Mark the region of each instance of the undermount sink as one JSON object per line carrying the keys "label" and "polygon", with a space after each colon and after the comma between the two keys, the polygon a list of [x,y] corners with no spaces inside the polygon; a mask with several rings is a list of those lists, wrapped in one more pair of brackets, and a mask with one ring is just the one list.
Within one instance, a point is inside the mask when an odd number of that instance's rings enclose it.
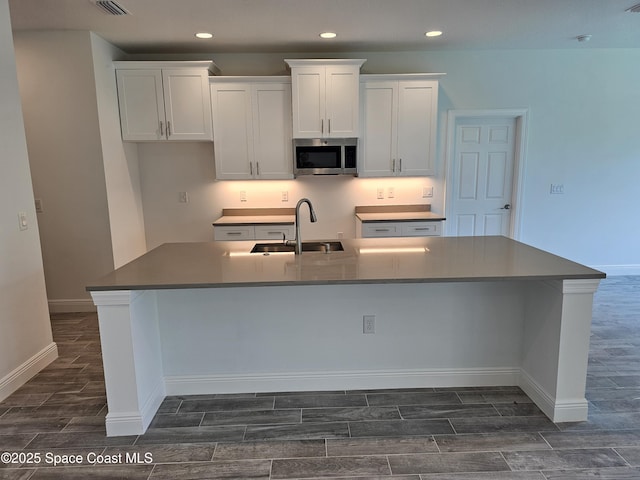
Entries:
{"label": "undermount sink", "polygon": [[[313,241],[309,242],[302,242],[302,252],[317,252],[328,253],[338,251],[344,251],[342,243],[338,241]],[[286,252],[295,252],[295,246],[293,245],[278,243],[256,243],[250,253],[263,253]]]}

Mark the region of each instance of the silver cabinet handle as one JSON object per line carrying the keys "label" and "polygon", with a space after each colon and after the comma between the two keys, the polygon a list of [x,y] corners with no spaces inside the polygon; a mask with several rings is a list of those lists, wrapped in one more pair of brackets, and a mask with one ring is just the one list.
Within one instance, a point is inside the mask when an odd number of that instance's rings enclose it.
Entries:
{"label": "silver cabinet handle", "polygon": [[328,133],[330,136],[331,132],[331,119],[329,119],[328,122]]}
{"label": "silver cabinet handle", "polygon": [[171,125],[170,121],[167,121],[167,138],[171,136]]}
{"label": "silver cabinet handle", "polygon": [[253,176],[253,166],[251,162],[250,163],[250,175]]}
{"label": "silver cabinet handle", "polygon": [[324,134],[324,119],[321,119],[321,134]]}
{"label": "silver cabinet handle", "polygon": [[388,232],[391,230],[388,228],[379,228],[374,230],[377,232]]}
{"label": "silver cabinet handle", "polygon": [[399,172],[402,172],[402,160],[400,157],[399,162]]}
{"label": "silver cabinet handle", "polygon": [[429,231],[430,229],[430,227],[415,227],[414,230],[417,231]]}
{"label": "silver cabinet handle", "polygon": [[161,121],[159,122],[160,128],[160,136],[163,137],[164,137],[164,132],[163,121]]}
{"label": "silver cabinet handle", "polygon": [[235,236],[242,235],[242,232],[237,232],[238,231],[234,232],[227,232],[225,233],[229,236]]}
{"label": "silver cabinet handle", "polygon": [[394,159],[392,159],[392,172],[396,172],[395,171],[396,160]]}
{"label": "silver cabinet handle", "polygon": [[260,176],[260,173],[259,162],[256,162],[257,174],[257,176]]}

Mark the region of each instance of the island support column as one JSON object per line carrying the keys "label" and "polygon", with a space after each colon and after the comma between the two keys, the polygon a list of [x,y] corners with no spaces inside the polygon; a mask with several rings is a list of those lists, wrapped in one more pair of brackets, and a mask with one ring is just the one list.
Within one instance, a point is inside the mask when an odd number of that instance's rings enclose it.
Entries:
{"label": "island support column", "polygon": [[156,293],[152,291],[92,291],[91,295],[98,310],[98,314],[108,407],[106,422],[107,436],[118,436],[144,434],[165,396],[165,390],[157,312]]}
{"label": "island support column", "polygon": [[529,287],[525,303],[525,320],[523,344],[523,356],[520,385],[527,394],[554,423],[564,422],[583,421],[587,419],[588,403],[585,397],[586,380],[593,302],[593,295],[599,284],[599,279],[582,279],[578,280],[543,281],[533,282]]}

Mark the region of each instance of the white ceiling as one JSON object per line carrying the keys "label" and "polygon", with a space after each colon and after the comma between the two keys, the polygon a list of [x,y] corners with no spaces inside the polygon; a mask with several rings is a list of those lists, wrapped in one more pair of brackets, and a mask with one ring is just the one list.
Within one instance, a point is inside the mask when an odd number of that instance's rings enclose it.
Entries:
{"label": "white ceiling", "polygon": [[[624,12],[640,0],[115,0],[132,14],[125,16],[111,16],[104,13],[90,0],[9,0],[13,30],[68,29],[91,30],[129,53],[286,52],[394,51],[407,50],[462,49],[633,48],[640,48],[640,13]],[[192,35],[199,30],[214,33],[214,39],[198,40]],[[443,30],[444,36],[428,40],[423,33],[432,29]],[[317,35],[324,31],[335,31],[339,36],[332,40],[322,40]],[[574,37],[585,34],[593,35],[589,43],[579,43]]]}

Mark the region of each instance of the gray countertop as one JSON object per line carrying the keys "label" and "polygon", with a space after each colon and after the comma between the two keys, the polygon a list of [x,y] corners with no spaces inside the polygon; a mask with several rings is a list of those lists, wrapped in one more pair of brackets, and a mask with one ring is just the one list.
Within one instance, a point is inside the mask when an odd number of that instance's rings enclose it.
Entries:
{"label": "gray countertop", "polygon": [[257,241],[184,243],[164,244],[90,284],[86,290],[95,291],[270,286],[287,285],[358,284],[523,280],[584,279],[605,278],[603,273],[505,237],[485,237],[370,238],[356,239],[343,239],[344,251],[331,253],[307,252],[297,256],[292,253],[256,254],[248,253]]}

